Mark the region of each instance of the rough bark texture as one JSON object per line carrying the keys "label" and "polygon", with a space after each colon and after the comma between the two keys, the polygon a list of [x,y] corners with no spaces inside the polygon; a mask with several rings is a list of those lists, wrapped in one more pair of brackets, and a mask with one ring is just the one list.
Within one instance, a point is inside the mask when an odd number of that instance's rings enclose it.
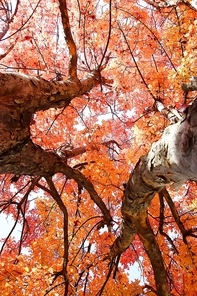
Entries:
{"label": "rough bark texture", "polygon": [[136,234],[138,234],[144,246],[146,252],[151,262],[154,272],[156,282],[156,286],[158,295],[163,296],[169,295],[168,288],[167,277],[163,262],[162,256],[152,230],[151,230],[147,216],[147,209],[156,192],[162,191],[168,183],[176,188],[183,184],[187,180],[197,181],[197,160],[196,156],[197,152],[197,99],[189,106],[184,118],[177,123],[169,126],[166,128],[161,139],[153,144],[148,154],[141,157],[131,175],[125,189],[124,198],[122,206],[123,225],[121,234],[114,243],[111,249],[111,256],[113,257],[121,253],[129,247]]}
{"label": "rough bark texture", "polygon": [[[100,81],[99,73],[95,72],[81,82],[77,79],[69,80],[62,82],[51,82],[26,75],[2,73],[0,75],[0,104],[1,108],[0,119],[0,174],[7,173],[22,175],[29,175],[50,177],[57,173],[61,173],[75,180],[80,186],[83,185],[89,193],[92,199],[100,209],[103,214],[104,219],[103,223],[110,224],[111,218],[109,211],[96,192],[91,182],[79,171],[68,166],[62,158],[53,152],[45,151],[40,147],[32,142],[29,127],[33,113],[53,107],[64,107],[68,106],[72,99],[88,92]],[[125,189],[124,198],[122,206],[123,225],[121,235],[117,238],[112,247],[110,256],[113,257],[122,253],[130,245],[136,234],[140,237],[146,251],[153,267],[158,295],[163,296],[169,295],[167,277],[163,262],[162,255],[147,217],[147,209],[156,192],[162,191],[166,185],[171,183],[175,186],[179,186],[188,180],[192,180],[197,181],[197,160],[196,156],[197,152],[197,98],[188,109],[184,117],[174,124],[166,128],[161,139],[152,145],[152,147],[147,155],[141,157],[131,175]],[[86,147],[81,147],[82,154],[86,151]],[[73,151],[73,156],[80,151]],[[190,91],[191,86],[187,85]]]}
{"label": "rough bark texture", "polygon": [[0,173],[3,174],[7,173],[19,175],[46,176],[52,176],[56,173],[62,173],[68,177],[73,179],[79,184],[85,187],[93,200],[100,209],[104,217],[104,223],[110,224],[111,219],[110,214],[105,205],[96,192],[92,184],[78,171],[66,165],[66,158],[63,159],[53,152],[45,151],[40,147],[32,142],[29,128],[32,116],[36,111],[48,109],[52,107],[64,107],[68,106],[72,99],[88,92],[98,83],[98,72],[94,73],[82,81],[76,80],[73,81],[69,80],[62,82],[52,82],[25,75],[2,73],[0,75],[0,104],[1,108],[0,119]]}
{"label": "rough bark texture", "polygon": [[[46,110],[53,107],[64,107],[68,106],[72,99],[76,97],[84,94],[91,90],[98,82],[99,76],[97,71],[82,81],[76,80],[72,81],[70,80],[58,82],[52,82],[25,75],[15,73],[15,74],[0,73],[0,104],[1,108],[0,121],[0,127],[1,131],[0,138],[0,155],[5,155],[6,152],[10,153],[13,148],[12,154],[17,147],[23,146],[29,141],[30,135],[29,125],[33,114],[40,110]],[[10,173],[13,173],[10,167]],[[7,168],[5,172],[8,172]]]}

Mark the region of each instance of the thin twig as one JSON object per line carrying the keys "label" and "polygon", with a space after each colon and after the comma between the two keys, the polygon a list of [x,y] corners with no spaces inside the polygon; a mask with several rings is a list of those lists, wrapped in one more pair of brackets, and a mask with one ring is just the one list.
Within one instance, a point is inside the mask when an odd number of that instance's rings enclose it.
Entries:
{"label": "thin twig", "polygon": [[118,25],[120,30],[123,36],[128,47],[130,53],[132,57],[134,63],[141,78],[148,91],[154,100],[156,100],[156,98],[152,92],[151,91],[146,81],[145,80],[144,76],[143,76],[141,71],[137,63],[134,55],[131,49],[126,36],[123,30],[120,25],[119,23]]}
{"label": "thin twig", "polygon": [[110,0],[109,3],[109,24],[108,37],[104,52],[101,60],[99,65],[99,69],[101,67],[104,59],[107,52],[110,40],[111,35],[112,19],[112,10],[111,12],[112,8],[112,1]]}

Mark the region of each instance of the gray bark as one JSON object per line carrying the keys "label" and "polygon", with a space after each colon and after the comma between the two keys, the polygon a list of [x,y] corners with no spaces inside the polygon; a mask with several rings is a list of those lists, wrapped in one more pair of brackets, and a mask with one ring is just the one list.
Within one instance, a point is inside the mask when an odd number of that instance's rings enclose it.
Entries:
{"label": "gray bark", "polygon": [[122,212],[124,220],[122,232],[121,236],[117,240],[112,248],[112,253],[114,254],[122,251],[130,245],[131,241],[128,240],[128,236],[134,238],[138,223],[138,218],[143,211],[146,210],[155,194],[155,193],[161,191],[168,183],[175,188],[180,187],[183,183],[189,180],[197,181],[197,98],[189,108],[188,106],[187,115],[177,123],[169,126],[165,130],[160,140],[152,144],[151,148],[147,155],[141,157],[132,173],[126,186],[122,208]]}
{"label": "gray bark", "polygon": [[163,259],[153,232],[150,227],[147,214],[147,210],[150,203],[156,192],[162,191],[168,183],[175,188],[180,186],[188,180],[197,181],[197,98],[188,109],[184,118],[166,128],[160,140],[154,143],[147,155],[141,157],[133,171],[126,186],[121,210],[122,210],[123,223],[121,233],[112,246],[110,255],[112,258],[126,250],[134,239],[136,234],[138,234],[144,246],[146,252],[151,262],[155,277],[157,291],[158,295],[163,296],[170,295],[168,291],[168,284],[166,271],[163,263]]}

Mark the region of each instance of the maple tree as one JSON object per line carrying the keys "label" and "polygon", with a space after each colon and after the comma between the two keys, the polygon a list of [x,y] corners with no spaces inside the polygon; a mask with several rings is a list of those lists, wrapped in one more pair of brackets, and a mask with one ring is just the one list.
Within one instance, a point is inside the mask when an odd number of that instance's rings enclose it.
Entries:
{"label": "maple tree", "polygon": [[[196,40],[197,10],[192,1],[179,0],[175,1],[95,1],[91,0],[67,1],[63,0],[13,1],[2,0],[0,4],[1,40],[0,63],[0,129],[0,163],[1,195],[0,212],[12,218],[13,222],[6,238],[1,240],[0,285],[3,295],[195,295],[197,291],[196,246],[197,229],[196,200],[197,163],[196,156],[197,119]],[[129,267],[138,262],[142,276],[135,280],[129,280]],[[20,230],[16,238],[13,230],[18,226]]]}

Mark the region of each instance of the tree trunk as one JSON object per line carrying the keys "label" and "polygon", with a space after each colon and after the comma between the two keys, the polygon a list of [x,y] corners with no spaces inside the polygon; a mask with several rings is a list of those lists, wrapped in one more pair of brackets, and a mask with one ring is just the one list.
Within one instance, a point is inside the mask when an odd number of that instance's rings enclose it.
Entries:
{"label": "tree trunk", "polygon": [[121,233],[112,246],[110,255],[113,257],[121,253],[129,247],[136,234],[138,234],[144,246],[152,265],[155,277],[157,292],[159,296],[164,296],[169,295],[168,288],[167,277],[163,262],[162,256],[149,223],[147,216],[147,209],[156,192],[160,192],[168,183],[175,188],[179,187],[188,180],[197,181],[197,98],[188,108],[185,117],[175,124],[168,126],[165,130],[161,139],[153,144],[149,152],[146,156],[142,156],[131,174],[125,189],[122,207],[123,225]]}
{"label": "tree trunk", "polygon": [[[0,121],[0,174],[9,173],[20,175],[53,176],[56,173],[62,173],[69,178],[73,178],[79,185],[85,187],[93,200],[98,206],[103,214],[105,223],[109,224],[112,219],[107,208],[96,192],[91,182],[80,172],[68,166],[62,158],[52,152],[45,151],[40,147],[32,142],[30,136],[30,124],[32,114],[40,110],[44,110],[54,107],[56,108],[68,106],[71,101],[74,97],[81,96],[89,91],[101,81],[99,73],[95,72],[84,80],[70,80],[62,82],[51,82],[25,75],[0,73],[0,104],[1,108]],[[130,245],[136,234],[138,234],[144,246],[153,267],[158,295],[163,296],[169,295],[168,288],[167,278],[161,254],[147,217],[147,209],[156,192],[161,191],[166,185],[172,183],[174,187],[179,186],[188,180],[192,180],[197,181],[197,114],[197,98],[188,109],[185,117],[178,122],[166,128],[161,139],[153,144],[148,154],[141,157],[131,175],[125,189],[124,198],[122,206],[123,224],[121,235],[116,240],[111,249],[111,256],[113,257],[123,252]]]}
{"label": "tree trunk", "polygon": [[45,151],[40,147],[32,142],[30,132],[30,124],[33,113],[40,110],[45,110],[54,107],[67,107],[73,98],[81,96],[85,94],[93,88],[101,79],[97,71],[96,71],[83,80],[69,80],[62,82],[52,82],[26,75],[14,74],[0,73],[0,104],[1,108],[0,119],[0,174],[7,174],[5,173],[20,175],[43,176],[52,176],[57,173],[61,173],[71,179],[74,179],[79,185],[84,187],[89,193],[92,199],[100,209],[103,215],[103,223],[108,224],[112,221],[109,211],[101,199],[96,192],[91,182],[80,172],[70,167],[66,163],[66,157],[62,158],[51,151]]}

